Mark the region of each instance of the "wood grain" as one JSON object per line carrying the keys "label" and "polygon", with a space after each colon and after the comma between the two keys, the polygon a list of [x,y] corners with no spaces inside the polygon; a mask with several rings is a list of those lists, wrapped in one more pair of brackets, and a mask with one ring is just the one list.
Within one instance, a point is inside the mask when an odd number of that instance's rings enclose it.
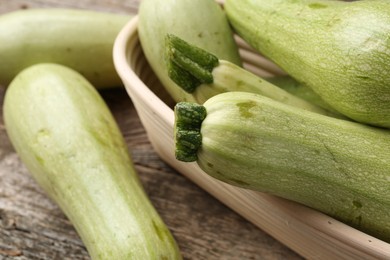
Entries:
{"label": "wood grain", "polygon": [[[121,129],[130,150],[137,171],[152,202],[175,237],[185,259],[300,259],[302,258],[251,224],[164,163],[153,150],[132,103],[124,89],[120,88],[100,92],[109,106]],[[46,195],[34,181],[14,150],[6,134],[2,114],[2,107],[6,86],[0,86],[0,259],[89,259],[88,253],[71,224],[57,206]],[[136,14],[139,1],[131,0],[124,1],[114,0],[70,0],[66,1],[52,0],[33,0],[29,1],[13,0],[0,0],[0,14],[23,8],[54,7],[80,8],[120,13]]]}

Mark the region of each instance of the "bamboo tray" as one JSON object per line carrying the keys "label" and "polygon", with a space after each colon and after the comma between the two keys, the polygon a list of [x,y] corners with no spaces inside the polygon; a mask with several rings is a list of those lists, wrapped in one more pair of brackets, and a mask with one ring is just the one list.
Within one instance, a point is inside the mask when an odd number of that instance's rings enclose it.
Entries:
{"label": "bamboo tray", "polygon": [[[390,259],[390,244],[368,235],[323,214],[300,204],[262,193],[241,189],[221,182],[207,175],[194,163],[183,163],[176,160],[174,156],[173,126],[174,124],[173,103],[150,68],[144,56],[139,42],[137,30],[138,18],[137,15],[123,28],[116,40],[114,48],[114,62],[118,73],[121,78],[145,128],[150,141],[155,150],[164,161],[205,190],[248,220],[307,259]],[[236,39],[240,48],[240,53],[247,69],[261,76],[267,76],[283,73],[279,68],[269,61],[257,54],[241,40],[237,37]]]}

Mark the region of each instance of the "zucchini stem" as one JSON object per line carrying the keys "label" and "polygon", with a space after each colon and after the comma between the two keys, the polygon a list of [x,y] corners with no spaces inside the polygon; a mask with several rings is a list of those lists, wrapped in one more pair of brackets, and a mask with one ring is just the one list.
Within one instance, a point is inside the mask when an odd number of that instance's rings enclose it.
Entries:
{"label": "zucchini stem", "polygon": [[207,114],[205,107],[201,105],[194,103],[184,102],[180,102],[176,104],[174,109],[175,119],[174,135],[175,143],[175,155],[178,160],[185,162],[192,162],[197,160],[197,151],[201,145],[202,141],[202,137],[200,131],[201,125]]}
{"label": "zucchini stem", "polygon": [[202,49],[192,45],[176,36],[172,34],[168,34],[166,37],[167,63],[169,77],[184,90],[189,93],[195,91],[196,87],[204,83],[209,84],[213,83],[212,69],[219,64],[219,59],[214,55]]}

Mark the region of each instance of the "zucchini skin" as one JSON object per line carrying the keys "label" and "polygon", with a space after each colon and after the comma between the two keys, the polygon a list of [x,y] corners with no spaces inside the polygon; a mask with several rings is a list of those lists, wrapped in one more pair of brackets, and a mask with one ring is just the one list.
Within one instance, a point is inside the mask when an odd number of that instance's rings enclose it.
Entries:
{"label": "zucchini skin", "polygon": [[149,200],[136,173],[125,142],[115,121],[104,101],[91,84],[77,72],[61,65],[51,64],[38,64],[23,70],[12,82],[7,89],[4,102],[4,118],[7,133],[18,154],[34,178],[43,189],[60,207],[73,224],[85,245],[92,259],[181,259],[175,240]]}
{"label": "zucchini skin", "polygon": [[290,75],[311,88],[331,106],[341,113],[357,121],[383,127],[390,127],[390,72],[390,43],[388,39],[390,32],[390,2],[380,0],[347,2],[343,1],[285,0],[226,0],[225,9],[229,19],[235,31],[256,49],[279,65]]}
{"label": "zucchini skin", "polygon": [[0,16],[0,84],[7,85],[23,69],[38,63],[58,63],[74,69],[80,73],[97,88],[105,88],[123,86],[114,66],[112,56],[112,49],[116,36],[125,24],[130,20],[133,16],[74,9],[50,9],[30,9],[11,12]]}
{"label": "zucchini skin", "polygon": [[140,4],[138,13],[139,19],[138,29],[140,42],[146,58],[157,76],[166,90],[175,101],[195,101],[191,94],[187,93],[171,80],[168,75],[168,71],[166,57],[165,39],[167,34],[173,34],[213,54],[219,58],[227,60],[238,65],[242,65],[241,59],[238,52],[238,48],[233,37],[233,33],[229,24],[226,16],[221,7],[213,0],[199,0],[195,1],[191,0],[143,0]]}
{"label": "zucchini skin", "polygon": [[[356,228],[390,243],[390,162],[390,134],[388,130],[369,126],[354,122],[329,117],[289,106],[260,95],[250,93],[228,92],[213,97],[204,103],[207,113],[199,129],[202,140],[196,152],[198,165],[209,175],[222,181],[236,186],[268,193],[301,203],[318,210]],[[185,122],[175,124],[184,129]]]}

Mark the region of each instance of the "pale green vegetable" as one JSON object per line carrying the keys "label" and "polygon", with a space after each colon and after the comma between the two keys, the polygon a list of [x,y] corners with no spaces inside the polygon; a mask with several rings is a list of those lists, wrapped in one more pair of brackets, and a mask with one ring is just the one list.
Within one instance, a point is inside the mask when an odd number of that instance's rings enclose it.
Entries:
{"label": "pale green vegetable", "polygon": [[225,14],[220,6],[213,0],[163,0],[144,0],[140,2],[139,13],[139,23],[138,28],[139,36],[143,51],[147,59],[153,70],[167,91],[175,101],[194,101],[192,95],[186,92],[176,85],[168,76],[168,71],[165,58],[165,38],[167,34],[173,34],[193,44],[210,52],[219,58],[227,60],[241,66],[241,61],[233,34]]}
{"label": "pale green vegetable", "polygon": [[226,0],[225,9],[229,19],[235,31],[257,50],[278,64],[281,68],[298,81],[313,89],[321,98],[339,112],[357,121],[384,127],[390,127],[390,39],[390,1],[379,0],[346,2],[342,1],[310,0]]}
{"label": "pale green vegetable", "polygon": [[61,65],[49,64],[39,64],[26,69],[16,76],[7,89],[4,102],[4,119],[7,132],[10,139],[21,159],[40,186],[60,207],[73,224],[93,259],[181,259],[175,240],[149,200],[140,182],[129,154],[128,148],[112,115],[101,97],[91,84],[75,71]]}
{"label": "pale green vegetable", "polygon": [[0,16],[0,84],[6,85],[23,69],[38,63],[56,63],[64,65],[77,71],[87,78],[96,88],[103,88],[121,86],[122,82],[117,74],[113,63],[112,54],[113,45],[117,35],[124,25],[130,20],[132,16],[83,10],[63,9],[49,9],[30,9],[11,12]]}
{"label": "pale green vegetable", "polygon": [[276,86],[239,66],[236,65],[226,60],[219,59],[214,55],[185,41],[174,35],[168,34],[166,38],[166,57],[169,77],[180,87],[188,93],[190,93],[196,103],[202,104],[213,96],[221,93],[233,91],[241,91],[255,93],[263,95],[283,103],[311,111],[321,114],[343,118],[343,116],[336,112],[331,112],[327,109],[325,109],[318,105],[296,96]]}
{"label": "pale green vegetable", "polygon": [[283,104],[257,94],[242,92],[227,92],[212,97],[202,105],[192,103],[180,102],[175,106],[175,127],[176,157],[183,161],[195,161],[209,175],[230,184],[249,189],[265,192],[298,202],[325,213],[369,234],[390,243],[390,131],[358,123],[325,116]]}

